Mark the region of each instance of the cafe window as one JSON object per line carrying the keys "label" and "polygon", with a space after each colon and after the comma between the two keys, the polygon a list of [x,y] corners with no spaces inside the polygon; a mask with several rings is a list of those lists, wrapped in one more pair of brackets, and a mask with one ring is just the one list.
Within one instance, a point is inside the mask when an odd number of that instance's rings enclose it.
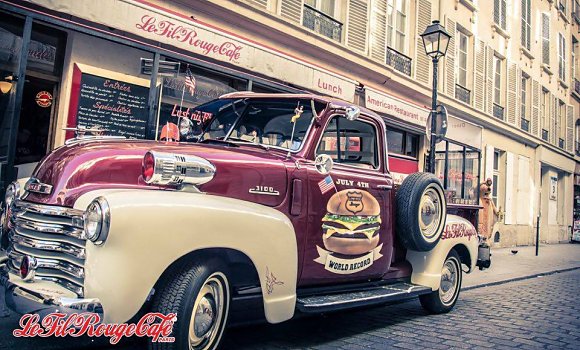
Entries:
{"label": "cafe window", "polygon": [[350,121],[342,117],[333,117],[326,129],[317,150],[317,154],[329,154],[335,162],[363,168],[375,169],[379,167],[379,162],[377,148],[377,135],[375,127],[368,123],[358,120]]}
{"label": "cafe window", "polygon": [[239,91],[247,90],[247,81],[205,70],[183,62],[179,62],[176,74],[160,77],[161,81],[160,97],[161,101],[156,128],[154,134],[157,140],[193,141],[191,132],[181,135],[177,131],[187,124],[196,124],[198,116],[194,114],[194,108],[217,98],[224,94]]}
{"label": "cafe window", "polygon": [[455,143],[449,140],[445,140],[437,144],[436,151],[436,175],[444,185],[448,204],[471,205],[478,205],[480,168],[480,151],[476,149]]}
{"label": "cafe window", "polygon": [[389,154],[399,155],[411,157],[417,160],[418,154],[419,136],[415,134],[399,129],[387,128],[387,136],[388,150]]}

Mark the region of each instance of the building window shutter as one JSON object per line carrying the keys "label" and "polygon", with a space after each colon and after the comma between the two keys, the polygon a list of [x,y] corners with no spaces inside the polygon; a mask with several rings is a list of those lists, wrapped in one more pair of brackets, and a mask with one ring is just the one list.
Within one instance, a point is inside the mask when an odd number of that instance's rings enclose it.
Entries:
{"label": "building window shutter", "polygon": [[368,17],[368,4],[367,0],[350,0],[348,8],[347,37],[347,45],[350,47],[362,52],[366,53],[367,46],[366,45]]}
{"label": "building window shutter", "polygon": [[569,152],[573,152],[574,144],[574,136],[573,132],[574,124],[574,109],[572,105],[567,105],[566,124],[566,150]]}
{"label": "building window shutter", "polygon": [[456,23],[452,20],[447,17],[446,20],[446,31],[452,35],[449,41],[448,48],[445,58],[445,68],[446,72],[445,81],[446,85],[445,90],[448,96],[455,98],[455,57],[456,43],[455,39],[456,35]]}
{"label": "building window shutter", "polygon": [[430,80],[430,68],[431,64],[430,61],[426,55],[422,40],[422,38],[418,35],[423,32],[431,22],[431,2],[427,0],[418,0],[417,13],[417,23],[416,34],[417,38],[416,45],[416,55],[417,59],[415,61],[415,77],[420,83],[429,84]]}
{"label": "building window shutter", "polygon": [[519,70],[517,64],[511,64],[508,69],[507,98],[507,122],[513,125],[520,125],[519,118],[519,95],[521,88],[518,86],[521,85],[520,78],[522,73],[518,74]]}
{"label": "building window shutter", "polygon": [[532,102],[531,125],[531,130],[532,134],[536,136],[540,136],[540,120],[539,122],[540,114],[540,86],[538,80],[532,80]]}
{"label": "building window shutter", "polygon": [[280,9],[280,16],[292,22],[301,23],[302,14],[303,6],[303,0],[281,0]]}
{"label": "building window shutter", "polygon": [[542,13],[542,63],[549,65],[550,63],[550,34],[549,32],[550,28],[549,19],[549,15],[545,13]]}
{"label": "building window shutter", "polygon": [[494,51],[491,46],[487,46],[486,51],[486,61],[487,65],[486,69],[487,85],[487,89],[486,112],[490,114],[494,113],[493,112],[494,92]]}
{"label": "building window shutter", "polygon": [[372,0],[371,5],[370,33],[369,38],[370,55],[374,59],[383,63],[385,62],[386,52],[386,0]]}
{"label": "building window shutter", "polygon": [[485,45],[483,41],[477,40],[475,45],[474,60],[474,84],[473,88],[474,90],[474,105],[478,110],[485,111],[485,49]]}
{"label": "building window shutter", "polygon": [[269,0],[242,0],[245,2],[255,6],[256,7],[266,10],[268,8],[268,4]]}

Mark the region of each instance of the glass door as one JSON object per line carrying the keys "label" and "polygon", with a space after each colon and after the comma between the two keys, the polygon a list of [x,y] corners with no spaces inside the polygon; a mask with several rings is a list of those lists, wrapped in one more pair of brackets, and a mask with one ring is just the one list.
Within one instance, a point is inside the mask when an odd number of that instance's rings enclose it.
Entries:
{"label": "glass door", "polygon": [[18,107],[22,98],[22,82],[17,81],[19,77],[23,76],[22,72],[26,69],[26,60],[21,60],[21,52],[27,51],[32,23],[31,19],[21,18],[2,13],[3,18],[0,24],[0,194],[2,199],[4,195],[4,190],[8,183],[14,180],[17,176],[17,171],[13,168],[17,124],[20,112]]}

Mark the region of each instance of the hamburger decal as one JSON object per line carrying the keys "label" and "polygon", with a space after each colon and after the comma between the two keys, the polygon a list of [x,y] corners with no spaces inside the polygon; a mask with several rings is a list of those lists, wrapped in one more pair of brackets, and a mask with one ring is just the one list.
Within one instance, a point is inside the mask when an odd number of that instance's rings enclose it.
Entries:
{"label": "hamburger decal", "polygon": [[319,257],[313,261],[324,265],[326,270],[340,274],[352,274],[363,270],[371,266],[373,262],[381,257],[380,251],[382,247],[379,235],[381,223],[379,202],[367,191],[356,189],[347,189],[336,193],[330,198],[327,204],[327,213],[322,220],[322,238],[324,249],[317,246]]}

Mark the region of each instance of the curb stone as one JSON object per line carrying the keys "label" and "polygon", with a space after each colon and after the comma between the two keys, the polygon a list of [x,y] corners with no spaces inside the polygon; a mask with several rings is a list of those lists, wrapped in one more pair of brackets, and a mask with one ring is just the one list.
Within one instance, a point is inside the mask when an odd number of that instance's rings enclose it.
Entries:
{"label": "curb stone", "polygon": [[580,269],[580,265],[575,267],[567,268],[563,269],[559,269],[535,274],[512,278],[509,278],[504,280],[486,283],[461,288],[462,291],[464,291],[481,288],[498,285],[524,280],[551,275],[554,274],[572,271],[575,270]]}

